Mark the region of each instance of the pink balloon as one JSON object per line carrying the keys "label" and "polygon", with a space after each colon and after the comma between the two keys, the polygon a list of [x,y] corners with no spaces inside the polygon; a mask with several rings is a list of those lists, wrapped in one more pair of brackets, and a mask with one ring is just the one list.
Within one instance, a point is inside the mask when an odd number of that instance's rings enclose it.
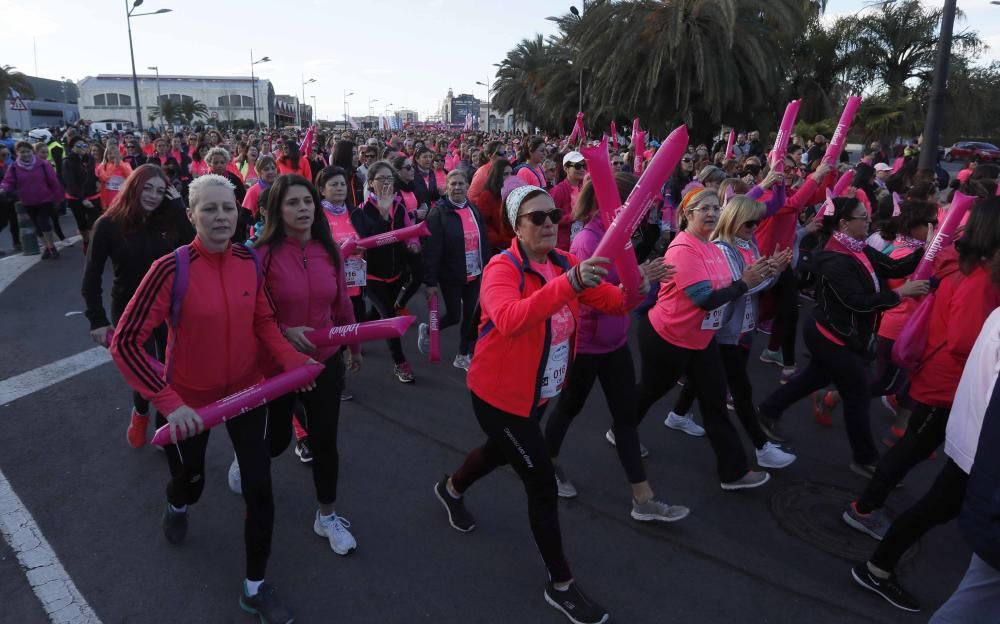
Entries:
{"label": "pink balloon", "polygon": [[912,280],[923,280],[928,279],[932,276],[933,262],[940,250],[950,245],[956,230],[977,198],[956,190],[948,213],[931,243],[927,248],[924,254],[912,276]]}
{"label": "pink balloon", "polygon": [[400,316],[391,318],[314,330],[305,333],[305,337],[318,348],[359,343],[400,337],[406,332],[416,317],[412,316]]}
{"label": "pink balloon", "polygon": [[834,167],[838,161],[846,143],[848,133],[851,127],[852,123],[861,101],[860,96],[850,96],[841,115],[838,125],[822,160],[823,163]]}
{"label": "pink balloon", "polygon": [[734,146],[736,134],[734,129],[732,129],[729,134],[728,138],[727,145],[724,157],[725,160],[730,160],[734,158]]}
{"label": "pink balloon", "polygon": [[430,338],[429,361],[433,363],[440,362],[441,358],[440,349],[440,325],[438,296],[434,295],[430,297],[428,304],[429,306],[429,328]]}
{"label": "pink balloon", "polygon": [[[203,420],[205,431],[213,428],[224,422],[248,412],[301,387],[314,380],[324,369],[324,364],[312,363],[285,372],[195,410]],[[153,438],[153,443],[160,446],[171,445],[169,425],[164,425],[157,430]]]}
{"label": "pink balloon", "polygon": [[775,141],[771,154],[774,165],[774,170],[779,173],[784,173],[784,158],[787,150],[787,146],[799,111],[801,100],[793,100],[787,104]]}
{"label": "pink balloon", "polygon": [[363,249],[371,249],[401,242],[408,241],[414,238],[429,236],[431,233],[427,225],[426,221],[417,224],[362,239],[356,241],[356,247]]}

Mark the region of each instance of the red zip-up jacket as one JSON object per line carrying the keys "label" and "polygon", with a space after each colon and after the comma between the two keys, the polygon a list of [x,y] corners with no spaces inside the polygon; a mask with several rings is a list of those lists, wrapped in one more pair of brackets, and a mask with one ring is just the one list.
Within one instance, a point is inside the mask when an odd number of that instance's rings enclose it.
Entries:
{"label": "red zip-up jacket", "polygon": [[822,185],[817,184],[811,175],[802,184],[786,201],[785,205],[772,216],[762,220],[755,235],[758,248],[765,254],[772,254],[777,247],[783,249],[790,248],[795,241],[796,226],[798,222],[798,216],[806,206],[822,202],[826,199],[824,190],[834,182],[836,178],[834,173],[825,177]]}
{"label": "red zip-up jacket", "polygon": [[160,413],[168,415],[183,405],[199,408],[259,382],[264,378],[258,364],[258,349],[263,348],[283,370],[290,370],[307,362],[311,358],[296,351],[281,334],[264,288],[258,288],[257,267],[249,251],[239,246],[230,246],[222,252],[209,252],[196,237],[191,245],[188,289],[182,303],[178,327],[169,327],[169,345],[166,361],[169,383],[158,375],[143,348],[155,328],[169,319],[172,289],[176,271],[175,254],[168,254],[154,262],[119,320],[111,348],[111,355],[129,385],[154,404]]}
{"label": "red zip-up jacket", "polygon": [[[488,263],[483,272],[480,299],[482,310],[480,336],[467,378],[468,388],[489,404],[506,412],[528,418],[539,402],[541,380],[547,360],[551,333],[550,318],[564,306],[568,306],[574,318],[574,327],[579,328],[580,302],[608,314],[627,315],[626,296],[621,287],[605,283],[577,294],[563,272],[548,282],[534,270],[515,240],[508,250],[524,268],[524,287],[521,291],[521,275],[515,263],[504,254],[496,254]],[[557,249],[550,253],[550,263],[554,254],[573,266],[580,262],[575,256]],[[574,358],[577,333],[575,328],[570,353],[570,363]]]}

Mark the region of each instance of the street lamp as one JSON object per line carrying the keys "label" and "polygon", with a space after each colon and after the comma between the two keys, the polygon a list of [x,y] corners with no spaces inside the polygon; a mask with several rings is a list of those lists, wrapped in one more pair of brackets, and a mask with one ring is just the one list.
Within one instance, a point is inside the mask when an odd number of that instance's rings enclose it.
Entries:
{"label": "street lamp", "polygon": [[253,103],[254,130],[257,131],[259,127],[256,97],[256,81],[253,69],[254,65],[263,63],[270,62],[270,58],[266,56],[256,61],[253,60],[253,53],[251,48],[250,52],[251,64],[252,99]]}
{"label": "street lamp", "polygon": [[378,102],[381,101],[377,98],[373,99],[369,97],[368,112],[369,117],[373,117],[374,109],[373,104]]}
{"label": "street lamp", "polygon": [[475,83],[478,85],[485,86],[487,89],[487,132],[489,135],[490,129],[490,116],[491,96],[491,92],[492,88],[489,81],[489,77],[487,77],[487,82],[485,83],[478,81]]}
{"label": "street lamp", "polygon": [[[581,63],[580,65],[579,92],[579,102],[578,111],[582,112],[583,108],[583,67]],[[578,10],[575,5],[570,6],[570,12],[580,20],[582,20],[582,10],[585,9],[585,0],[581,4],[581,10]]]}
{"label": "street lamp", "polygon": [[348,102],[347,98],[354,95],[354,92],[347,93],[345,89],[343,100],[344,105],[344,109],[345,131],[349,125],[349,115]]}
{"label": "street lamp", "polygon": [[918,169],[933,171],[937,163],[937,151],[940,140],[940,134],[944,109],[944,103],[951,50],[953,29],[956,12],[956,0],[944,0],[934,77],[928,101],[928,109],[918,163]]}
{"label": "street lamp", "polygon": [[313,121],[318,124],[319,119],[318,106],[316,101],[316,97],[317,96],[313,95],[309,97],[313,100]]}
{"label": "street lamp", "polygon": [[143,129],[137,77],[136,72],[130,20],[134,17],[162,14],[173,11],[168,8],[163,8],[154,12],[146,13],[134,13],[135,9],[142,5],[145,0],[134,0],[130,10],[129,5],[129,0],[125,0],[127,22],[129,41],[132,72],[133,85],[138,128],[141,133]]}
{"label": "street lamp", "polygon": [[303,113],[302,108],[306,99],[305,92],[305,85],[317,82],[316,78],[310,78],[307,82],[304,78],[304,75],[302,75],[302,101],[303,103],[298,106],[299,119],[299,123],[300,129],[303,125],[304,117]]}
{"label": "street lamp", "polygon": [[150,66],[146,68],[149,70],[154,70],[156,73],[157,99],[157,108],[159,112],[160,124],[160,130],[162,135],[163,130],[163,126],[162,105],[163,105],[161,92],[160,87],[160,82],[158,70],[158,66]]}

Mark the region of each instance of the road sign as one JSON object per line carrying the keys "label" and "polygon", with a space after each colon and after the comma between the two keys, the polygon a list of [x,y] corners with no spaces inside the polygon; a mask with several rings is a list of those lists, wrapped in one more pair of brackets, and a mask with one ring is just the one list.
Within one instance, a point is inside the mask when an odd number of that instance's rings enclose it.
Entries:
{"label": "road sign", "polygon": [[18,96],[11,99],[11,103],[10,110],[15,111],[26,111],[28,110],[22,99]]}

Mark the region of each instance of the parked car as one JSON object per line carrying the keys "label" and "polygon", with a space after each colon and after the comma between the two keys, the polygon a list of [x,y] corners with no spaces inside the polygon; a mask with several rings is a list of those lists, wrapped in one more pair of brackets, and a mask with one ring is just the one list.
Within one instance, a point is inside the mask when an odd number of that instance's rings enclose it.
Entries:
{"label": "parked car", "polygon": [[966,141],[964,142],[958,142],[946,150],[945,157],[949,162],[956,160],[976,160],[980,162],[989,162],[1000,161],[1000,148],[990,143],[982,142]]}

